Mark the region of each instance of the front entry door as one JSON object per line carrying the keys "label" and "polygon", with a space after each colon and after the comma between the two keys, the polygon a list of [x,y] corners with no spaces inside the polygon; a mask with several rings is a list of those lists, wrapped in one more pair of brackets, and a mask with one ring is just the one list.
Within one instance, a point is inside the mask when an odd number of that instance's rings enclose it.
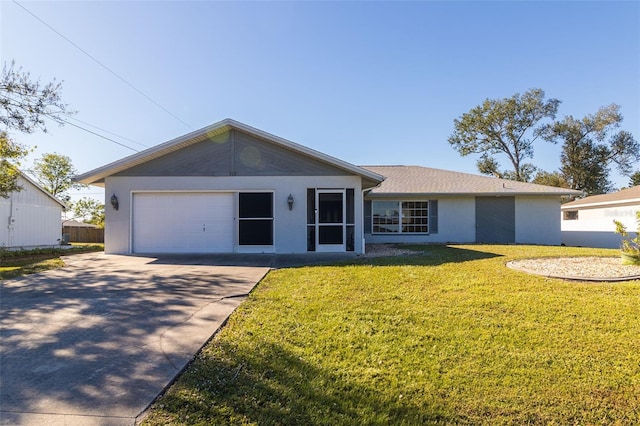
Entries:
{"label": "front entry door", "polygon": [[321,252],[341,252],[345,251],[345,194],[344,190],[319,190],[316,191],[316,204],[317,208],[316,227],[316,251]]}

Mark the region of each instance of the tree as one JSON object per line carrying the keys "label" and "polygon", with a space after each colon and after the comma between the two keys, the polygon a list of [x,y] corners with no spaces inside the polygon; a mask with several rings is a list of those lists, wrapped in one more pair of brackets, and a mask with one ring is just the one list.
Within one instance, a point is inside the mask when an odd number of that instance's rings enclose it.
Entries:
{"label": "tree", "polygon": [[538,171],[538,172],[532,182],[536,184],[551,186],[563,188],[570,188],[569,184],[563,177],[560,172],[554,172]]}
{"label": "tree", "polygon": [[640,170],[637,171],[630,175],[629,185],[630,187],[640,185]]}
{"label": "tree", "polygon": [[609,179],[610,169],[613,163],[623,175],[630,175],[633,165],[640,160],[640,146],[630,133],[626,131],[612,133],[613,129],[618,128],[623,119],[618,105],[612,104],[606,107],[602,107],[593,115],[588,115],[581,119],[576,119],[571,116],[566,116],[563,120],[544,126],[541,130],[542,137],[550,141],[562,141],[561,165],[560,172],[562,176],[569,184],[572,189],[580,190],[589,195],[606,193],[613,189]]}
{"label": "tree", "polygon": [[33,81],[28,73],[23,72],[21,68],[15,69],[15,63],[11,62],[9,66],[5,63],[0,78],[0,123],[6,130],[0,131],[0,196],[7,199],[11,192],[16,192],[22,189],[17,181],[19,175],[18,168],[20,162],[29,152],[26,147],[12,140],[9,131],[14,130],[25,133],[34,133],[37,129],[47,133],[46,119],[50,119],[59,124],[63,125],[63,116],[73,113],[67,110],[67,105],[61,102],[61,83],[55,81],[42,85],[39,80]]}
{"label": "tree", "polygon": [[62,83],[54,80],[44,85],[38,80],[33,81],[29,73],[23,72],[21,68],[15,69],[15,61],[8,66],[5,62],[0,80],[0,123],[4,124],[5,128],[17,130],[24,133],[32,133],[38,129],[46,133],[47,129],[45,119],[50,119],[61,125],[64,123],[63,117],[71,113],[66,104],[62,103],[61,96]]}
{"label": "tree", "polygon": [[69,197],[66,192],[70,189],[79,189],[84,187],[84,185],[74,182],[73,179],[77,172],[69,157],[55,153],[44,153],[40,159],[36,160],[32,172],[43,188],[53,195],[63,200],[68,201]]}
{"label": "tree", "polygon": [[[543,119],[548,118],[555,119],[560,100],[554,99],[544,100],[545,94],[542,89],[532,89],[522,94],[516,94],[510,98],[498,100],[486,99],[481,105],[474,108],[454,121],[455,130],[448,140],[451,145],[463,156],[471,154],[482,154],[477,164],[479,172],[522,181],[528,181],[536,170],[535,166],[523,161],[533,157],[533,146],[535,141],[539,136],[539,130],[535,126]],[[495,157],[498,154],[505,154],[511,163],[513,170],[499,171],[499,163]]]}
{"label": "tree", "polygon": [[8,198],[10,193],[19,191],[23,188],[18,184],[19,171],[18,167],[21,161],[29,152],[27,148],[12,141],[5,132],[0,132],[0,197]]}
{"label": "tree", "polygon": [[105,220],[105,212],[104,205],[94,199],[86,197],[84,197],[73,204],[74,217],[82,219],[85,223],[91,223],[103,228]]}

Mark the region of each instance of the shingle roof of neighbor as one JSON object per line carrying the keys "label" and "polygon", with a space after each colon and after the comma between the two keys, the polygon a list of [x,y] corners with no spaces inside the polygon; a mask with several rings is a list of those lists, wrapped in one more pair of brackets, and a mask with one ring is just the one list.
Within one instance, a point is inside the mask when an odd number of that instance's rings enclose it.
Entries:
{"label": "shingle roof of neighbor", "polygon": [[384,176],[386,178],[381,184],[370,191],[369,196],[388,196],[396,194],[401,195],[411,194],[418,195],[446,194],[459,195],[564,195],[581,195],[580,191],[573,190],[491,177],[417,166],[360,166],[365,169]]}
{"label": "shingle roof of neighbor", "polygon": [[590,196],[567,203],[562,206],[563,210],[565,208],[581,207],[593,205],[620,204],[625,203],[636,202],[640,203],[640,185],[639,185],[612,193]]}

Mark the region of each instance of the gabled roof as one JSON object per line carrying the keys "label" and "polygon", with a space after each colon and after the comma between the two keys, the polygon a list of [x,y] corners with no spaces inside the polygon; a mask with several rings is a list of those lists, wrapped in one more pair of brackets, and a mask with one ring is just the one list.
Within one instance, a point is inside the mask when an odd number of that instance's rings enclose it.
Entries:
{"label": "gabled roof", "polygon": [[68,207],[65,203],[58,199],[46,190],[34,180],[27,175],[21,171],[19,171],[21,177],[40,191],[57,203],[63,207],[63,209],[67,209]]}
{"label": "gabled roof", "polygon": [[587,207],[606,207],[610,205],[633,204],[640,204],[640,185],[639,185],[612,193],[596,195],[587,197],[570,202],[563,205],[561,209],[567,209]]}
{"label": "gabled roof", "polygon": [[498,195],[556,195],[560,196],[581,195],[580,191],[484,176],[424,167],[420,166],[360,166],[363,168],[386,177],[385,181],[367,194],[372,197],[382,197],[416,195],[485,195],[489,196]]}
{"label": "gabled roof", "polygon": [[281,147],[316,160],[333,166],[377,183],[382,181],[384,177],[368,170],[363,169],[349,163],[263,131],[228,118],[211,125],[153,147],[77,176],[74,180],[86,184],[103,184],[104,178],[132,167],[163,156],[218,135],[225,133],[233,129],[241,131]]}

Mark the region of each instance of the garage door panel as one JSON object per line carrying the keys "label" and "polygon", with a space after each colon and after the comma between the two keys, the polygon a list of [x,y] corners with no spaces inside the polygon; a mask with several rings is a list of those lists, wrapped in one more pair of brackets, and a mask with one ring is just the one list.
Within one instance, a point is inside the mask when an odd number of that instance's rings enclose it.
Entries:
{"label": "garage door panel", "polygon": [[144,193],[135,193],[133,201],[133,252],[142,253],[209,253],[232,252],[234,244],[234,198],[232,193],[164,193],[160,194]]}

